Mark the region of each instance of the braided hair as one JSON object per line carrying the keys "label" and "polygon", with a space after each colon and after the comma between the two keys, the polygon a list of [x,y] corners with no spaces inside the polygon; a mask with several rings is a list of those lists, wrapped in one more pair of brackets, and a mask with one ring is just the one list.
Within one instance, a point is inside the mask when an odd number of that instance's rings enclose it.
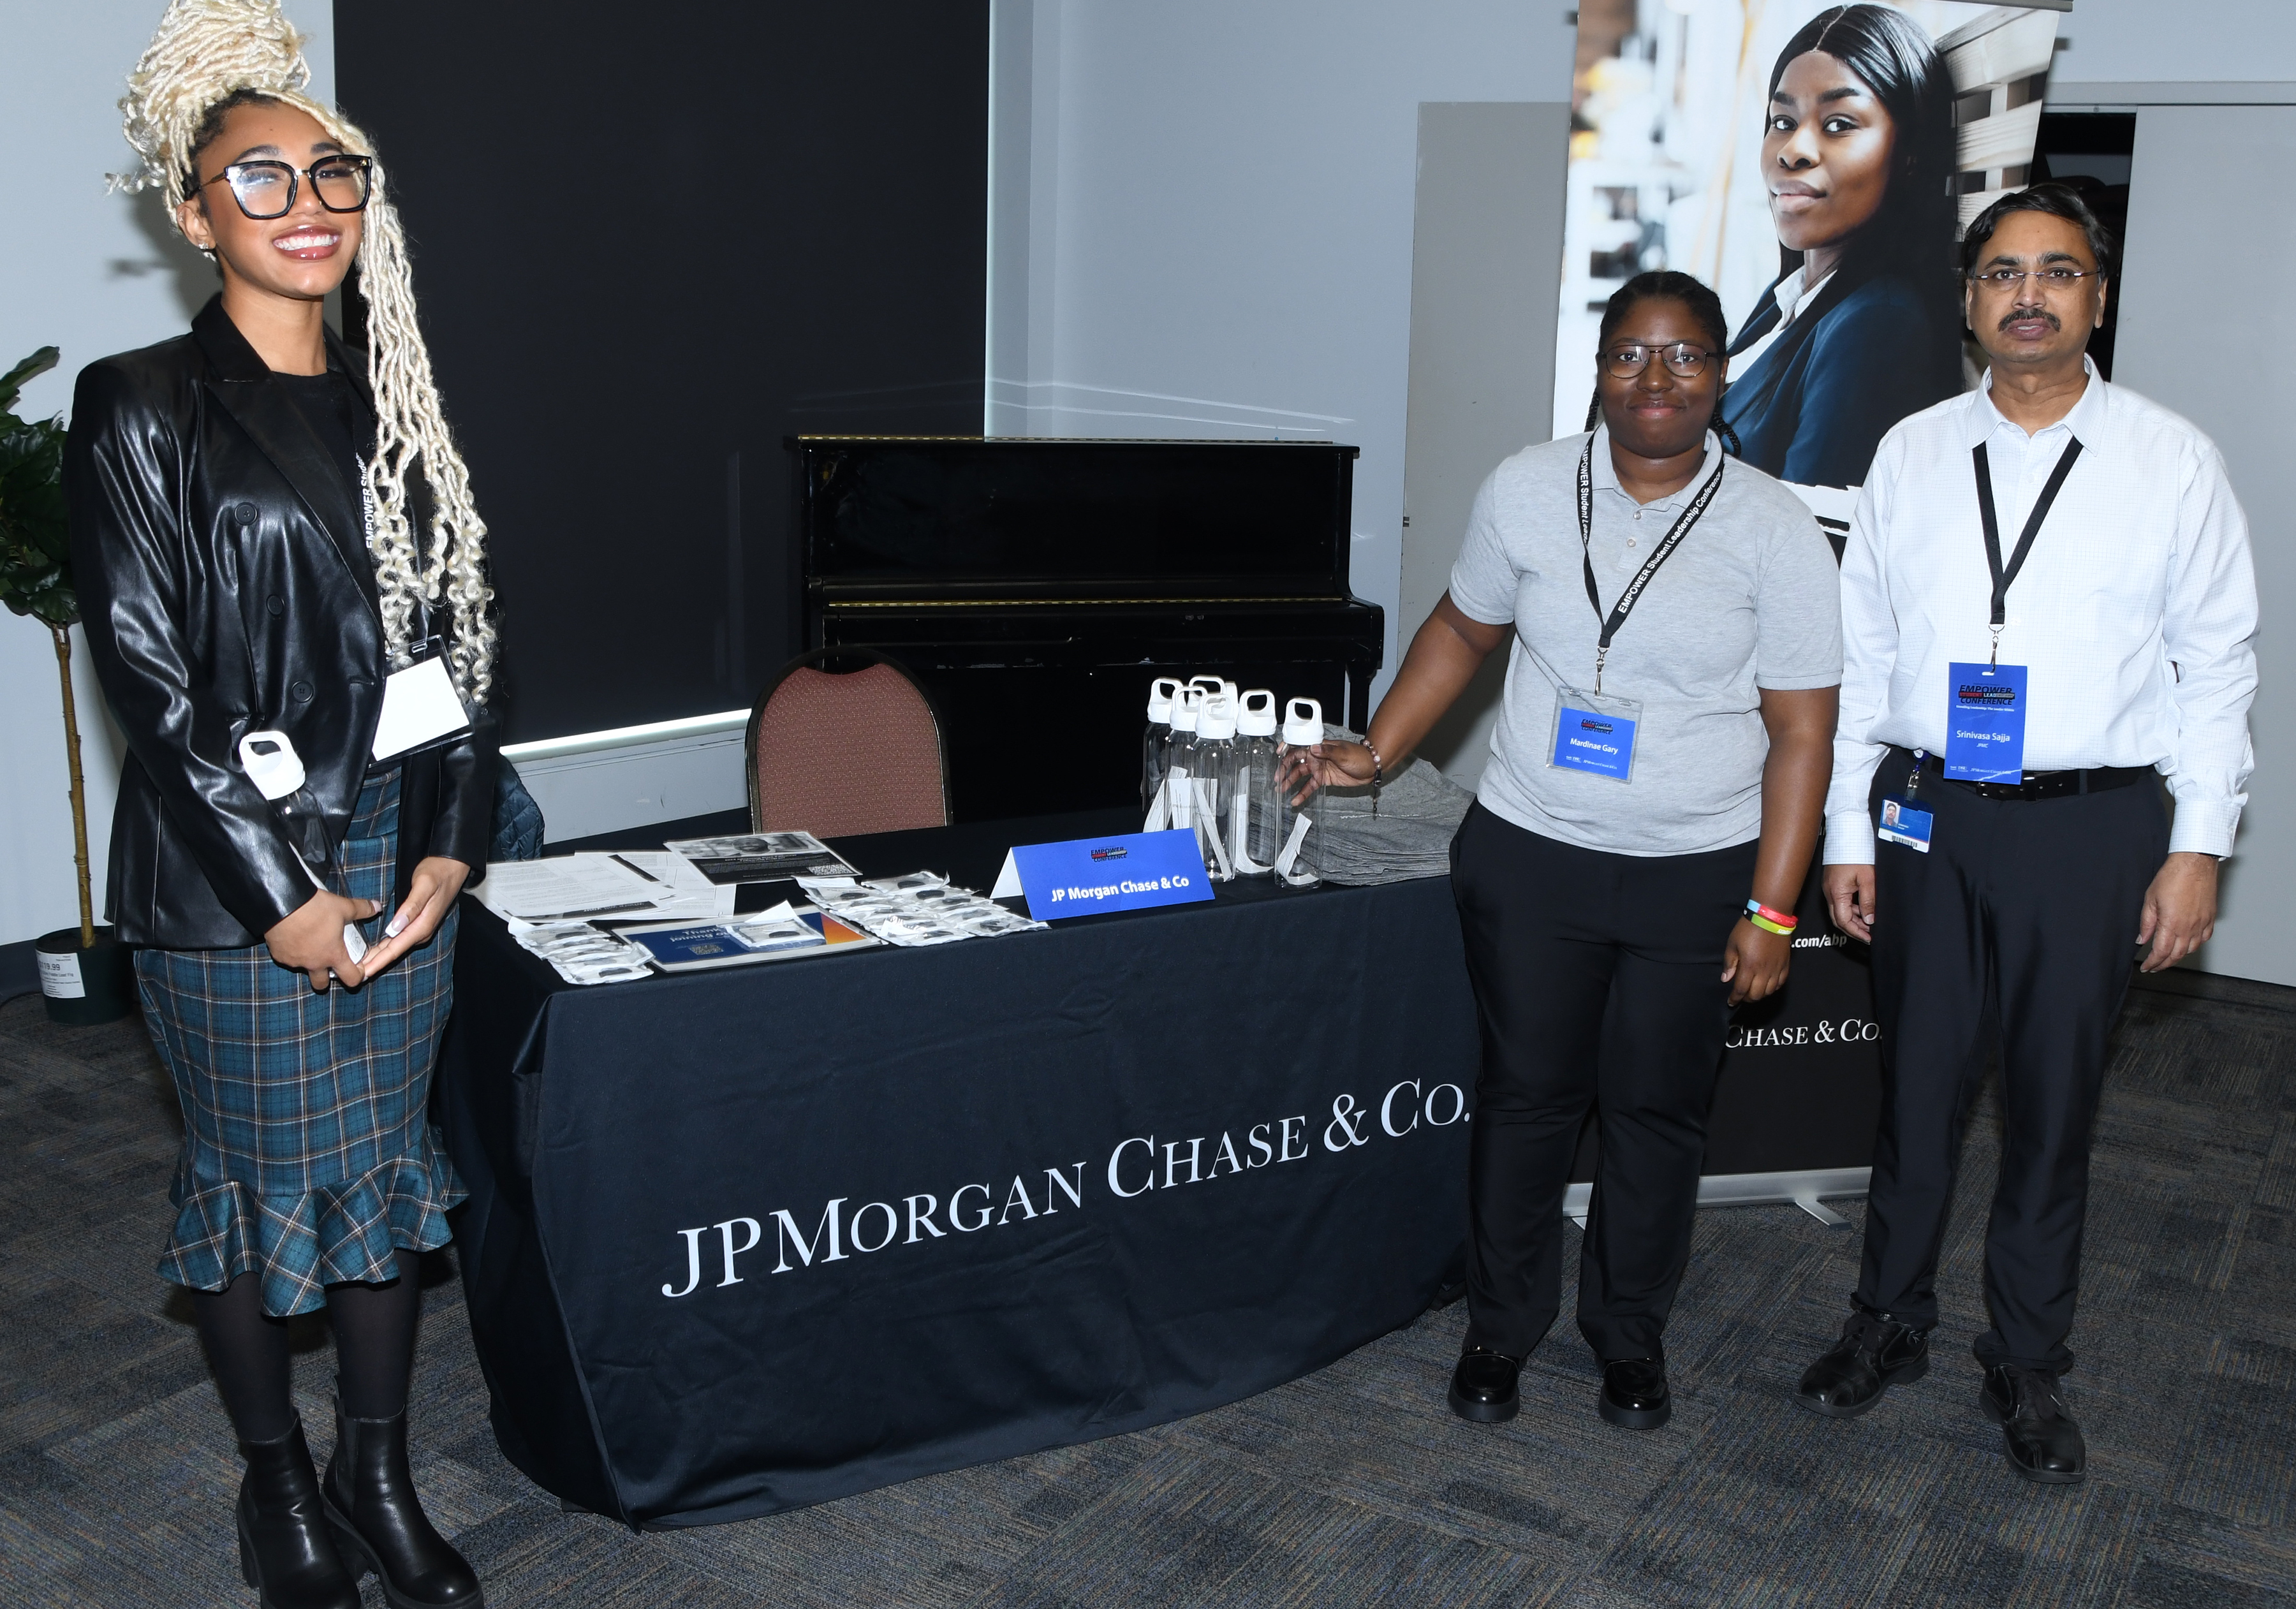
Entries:
{"label": "braided hair", "polygon": [[[1606,346],[1626,317],[1643,301],[1655,300],[1674,300],[1683,305],[1698,324],[1716,356],[1726,351],[1728,324],[1717,292],[1692,275],[1672,270],[1651,270],[1635,275],[1611,295],[1605,306],[1597,346]],[[1729,423],[1723,417],[1718,392],[1710,424],[1726,455],[1742,457],[1742,446]],[[1591,399],[1584,430],[1592,432],[1601,422],[1601,393],[1598,386]]]}
{"label": "braided hair", "polygon": [[[474,507],[467,472],[443,414],[415,308],[405,234],[380,161],[373,161],[357,265],[368,308],[368,377],[374,401],[378,435],[365,476],[374,514],[367,541],[375,568],[387,649],[394,669],[409,662],[417,605],[447,604],[455,628],[447,662],[458,687],[474,702],[483,704],[492,684],[496,639],[484,556],[485,526]],[[121,103],[126,138],[141,160],[135,170],[109,176],[112,188],[197,196],[196,160],[236,106],[272,103],[302,111],[347,151],[373,154],[373,143],[337,111],[304,94],[310,77],[299,35],[273,0],[173,0],[132,74]],[[426,546],[434,562],[426,578],[410,521],[406,477],[418,464],[435,507]]]}

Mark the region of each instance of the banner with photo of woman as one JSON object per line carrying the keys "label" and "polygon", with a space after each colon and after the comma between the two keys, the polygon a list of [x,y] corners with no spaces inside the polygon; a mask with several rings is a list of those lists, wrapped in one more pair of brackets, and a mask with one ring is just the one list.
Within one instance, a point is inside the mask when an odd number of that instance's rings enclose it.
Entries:
{"label": "banner with photo of woman", "polygon": [[1792,484],[1838,532],[1882,434],[1897,422],[1975,382],[1965,359],[1955,248],[1960,225],[2000,193],[2027,182],[2056,29],[2054,9],[1925,0],[1826,5],[1816,0],[1593,0],[1582,6],[1554,408],[1557,435],[1585,429],[1593,354],[1607,296],[1634,273],[1660,267],[1690,272],[1717,288],[1731,323],[1728,385],[1722,409],[1751,464]]}

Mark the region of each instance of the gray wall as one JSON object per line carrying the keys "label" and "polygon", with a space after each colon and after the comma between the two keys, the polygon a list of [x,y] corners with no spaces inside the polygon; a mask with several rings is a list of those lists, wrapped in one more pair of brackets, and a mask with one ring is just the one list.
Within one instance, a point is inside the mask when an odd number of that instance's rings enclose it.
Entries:
{"label": "gray wall", "polygon": [[2272,353],[2296,346],[2296,316],[2286,297],[2265,288],[2224,293],[2194,283],[2205,266],[2279,265],[2296,259],[2296,214],[2284,202],[2296,174],[2296,105],[2145,105],[2138,114],[2115,379],[2192,419],[2218,443],[2251,527],[2261,604],[2258,652],[2261,681],[2251,719],[2257,763],[2234,859],[2226,866],[2218,935],[2189,965],[2214,973],[2296,985],[2296,557],[2290,510],[2296,505],[2296,463]]}
{"label": "gray wall", "polygon": [[[1431,103],[1421,106],[1413,250],[1405,505],[1397,638],[1405,647],[1443,595],[1479,484],[1503,458],[1549,436],[1570,111],[1568,101],[1507,103]],[[1472,685],[1423,744],[1422,754],[1464,786],[1474,787],[1485,763],[1508,655],[1492,654]]]}

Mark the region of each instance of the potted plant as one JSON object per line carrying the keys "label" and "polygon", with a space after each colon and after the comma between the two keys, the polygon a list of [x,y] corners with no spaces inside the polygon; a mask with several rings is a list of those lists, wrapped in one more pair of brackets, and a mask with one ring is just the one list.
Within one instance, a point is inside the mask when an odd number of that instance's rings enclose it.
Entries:
{"label": "potted plant", "polygon": [[80,915],[79,925],[43,935],[36,942],[47,1012],[57,1022],[83,1024],[114,1021],[135,1009],[131,954],[94,919],[83,772],[71,676],[70,628],[79,618],[70,571],[66,511],[61,480],[65,431],[60,418],[28,423],[13,412],[23,384],[58,364],[59,350],[46,346],[0,377],[0,602],[14,613],[36,619],[51,630],[59,667]]}

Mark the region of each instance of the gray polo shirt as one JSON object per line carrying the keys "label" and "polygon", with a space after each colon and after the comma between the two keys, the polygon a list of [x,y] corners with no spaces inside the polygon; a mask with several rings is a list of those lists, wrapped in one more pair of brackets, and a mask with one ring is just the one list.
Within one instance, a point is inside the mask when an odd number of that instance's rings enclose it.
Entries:
{"label": "gray polo shirt", "polygon": [[1716,472],[1724,480],[1704,513],[1646,587],[1613,639],[1603,673],[1603,694],[1644,705],[1630,781],[1557,768],[1549,763],[1561,690],[1592,690],[1600,625],[1585,593],[1575,483],[1585,434],[1525,448],[1505,461],[1480,487],[1448,591],[1470,619],[1515,627],[1502,711],[1479,792],[1483,806],[1517,826],[1583,848],[1645,857],[1723,850],[1759,836],[1760,779],[1768,748],[1757,690],[1802,690],[1839,685],[1843,663],[1838,568],[1826,539],[1800,500],[1768,475],[1724,455],[1710,432],[1702,472],[1674,496],[1640,506],[1620,486],[1603,428],[1594,444],[1591,558],[1605,615],[1677,518]]}

